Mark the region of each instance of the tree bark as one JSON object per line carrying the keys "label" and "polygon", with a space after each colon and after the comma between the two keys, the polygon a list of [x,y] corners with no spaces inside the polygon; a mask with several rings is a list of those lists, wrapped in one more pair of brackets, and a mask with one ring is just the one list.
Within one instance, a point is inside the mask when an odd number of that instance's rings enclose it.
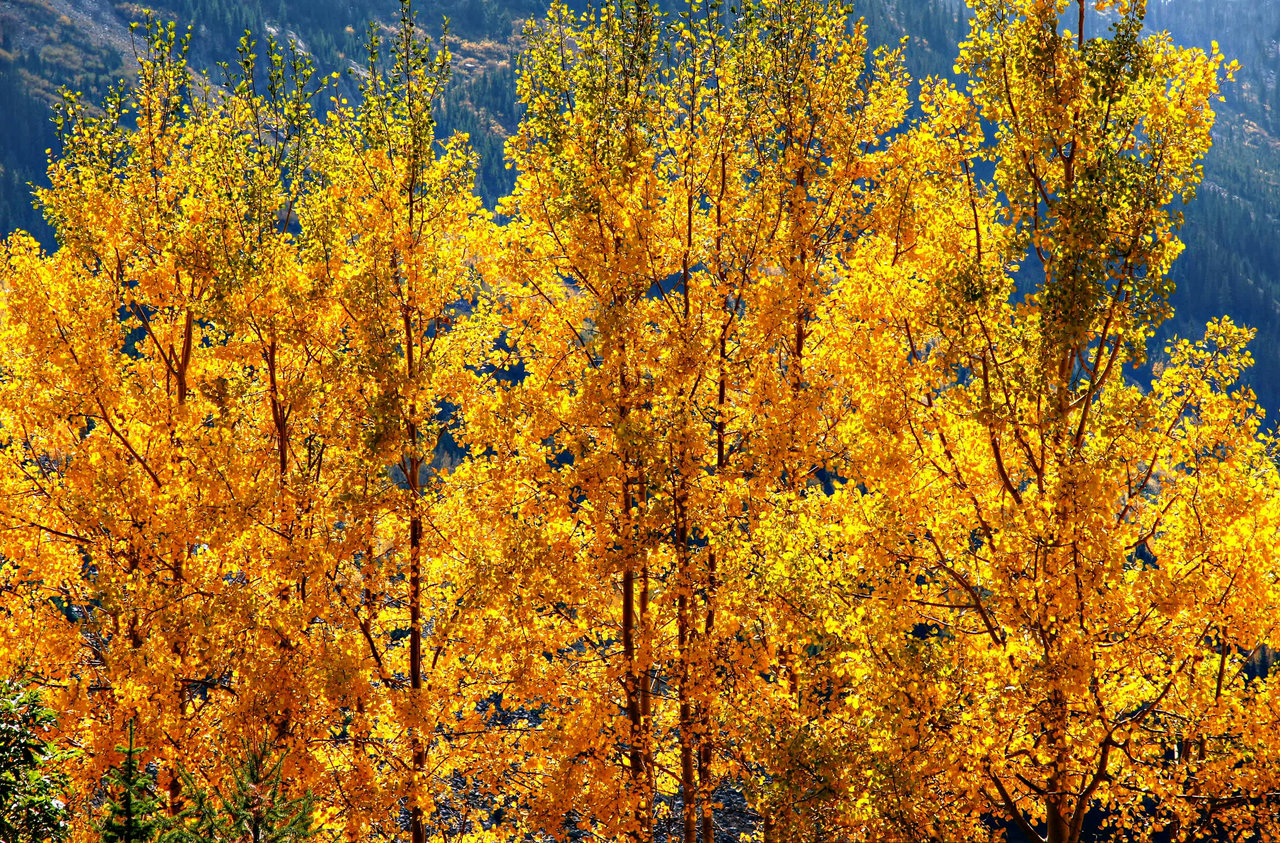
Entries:
{"label": "tree bark", "polygon": [[[698,772],[702,804],[701,819],[701,843],[714,843],[714,829],[712,805],[714,786],[711,777],[712,749],[710,738],[711,731],[710,714],[704,707],[700,717],[702,730],[698,752]],[[716,476],[721,475],[726,467],[726,447],[725,418],[727,394],[727,324],[719,338],[719,372],[717,390],[717,411],[715,424],[716,440]],[[708,564],[705,600],[704,639],[710,647],[715,624],[715,597],[718,584],[718,561],[716,552],[712,550],[708,555]]]}
{"label": "tree bark", "polygon": [[676,549],[678,564],[677,578],[678,596],[677,639],[680,662],[679,693],[679,731],[681,766],[681,789],[683,804],[683,843],[697,843],[697,787],[694,771],[694,727],[690,692],[692,648],[689,597],[690,583],[687,512],[685,495],[682,490],[676,494]]}
{"label": "tree bark", "polygon": [[[639,679],[636,668],[635,625],[635,574],[628,559],[622,580],[623,594],[622,631],[624,654],[626,661],[626,674],[624,685],[629,726],[629,760],[632,788],[637,792],[643,793],[644,768],[642,746],[643,721],[639,696]],[[643,835],[645,806],[640,804],[636,806],[636,828],[631,835],[637,843],[642,843]]]}
{"label": "tree bark", "polygon": [[[422,522],[418,513],[414,481],[410,490],[415,496],[410,523],[410,686],[416,709],[423,683],[422,672],[421,572],[421,544]],[[418,803],[417,778],[425,768],[425,751],[419,731],[415,729],[412,744],[412,763],[415,780],[411,818],[411,833],[412,843],[425,843],[425,832],[422,810]],[[416,474],[419,467],[414,460],[410,460],[411,465]]]}

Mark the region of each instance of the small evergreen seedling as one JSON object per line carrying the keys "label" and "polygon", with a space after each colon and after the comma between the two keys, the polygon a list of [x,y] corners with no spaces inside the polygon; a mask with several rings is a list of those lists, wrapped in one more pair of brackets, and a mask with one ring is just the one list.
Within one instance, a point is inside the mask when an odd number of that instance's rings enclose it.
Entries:
{"label": "small evergreen seedling", "polygon": [[153,781],[139,760],[143,750],[135,746],[133,723],[128,728],[128,747],[116,747],[124,756],[122,763],[109,771],[107,778],[107,815],[99,826],[102,843],[147,843],[155,837],[162,824],[162,799],[156,792]]}
{"label": "small evergreen seedling", "polygon": [[230,840],[243,840],[255,843],[298,843],[312,836],[312,802],[309,795],[290,800],[283,791],[283,755],[272,763],[267,746],[248,751],[244,762],[234,771],[233,790],[221,798],[223,809],[231,828]]}
{"label": "small evergreen seedling", "polygon": [[264,746],[250,750],[236,767],[225,787],[205,791],[187,771],[182,774],[183,788],[187,803],[172,831],[163,836],[162,843],[301,843],[314,835],[312,816],[313,802],[309,795],[291,800],[284,791],[282,770],[284,757],[272,760],[270,747]]}

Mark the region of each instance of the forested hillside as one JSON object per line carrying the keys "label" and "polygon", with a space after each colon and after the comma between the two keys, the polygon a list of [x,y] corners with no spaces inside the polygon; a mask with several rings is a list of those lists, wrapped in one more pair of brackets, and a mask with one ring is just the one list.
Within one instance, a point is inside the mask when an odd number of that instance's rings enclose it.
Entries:
{"label": "forested hillside", "polygon": [[1229,57],[1240,62],[1241,68],[1234,82],[1225,84],[1214,146],[1205,160],[1205,182],[1187,212],[1183,237],[1188,247],[1174,268],[1176,316],[1161,333],[1194,336],[1214,314],[1229,314],[1259,331],[1251,348],[1258,364],[1250,378],[1273,422],[1280,404],[1280,85],[1280,4],[1272,0],[1159,0],[1150,4],[1148,28],[1169,31],[1176,42],[1208,49],[1215,40]]}
{"label": "forested hillside", "polygon": [[[143,21],[143,4],[99,2],[88,0],[5,0],[0,3],[0,102],[10,116],[0,128],[0,232],[23,228],[47,240],[51,234],[31,205],[28,182],[43,183],[45,150],[55,142],[49,114],[61,85],[84,92],[90,101],[97,101],[112,83],[133,72],[138,45],[128,26]],[[515,124],[514,61],[521,21],[546,7],[544,1],[498,2],[487,0],[417,3],[419,22],[429,33],[438,37],[447,18],[455,64],[453,81],[440,107],[440,133],[467,132],[482,161],[478,182],[482,194],[491,205],[513,182],[503,163],[502,143]],[[240,39],[246,31],[253,32],[261,53],[271,37],[284,44],[293,39],[323,72],[343,71],[343,89],[350,94],[355,83],[349,72],[362,70],[368,59],[364,47],[371,22],[383,27],[395,24],[398,5],[390,0],[288,0],[257,2],[234,0],[164,0],[146,5],[160,20],[173,20],[192,29],[190,56],[193,66],[221,79],[220,63],[234,63]]]}
{"label": "forested hillside", "polygon": [[[143,4],[86,0],[2,0],[0,10],[0,99],[17,118],[0,127],[0,163],[7,177],[0,195],[0,232],[23,228],[47,237],[49,232],[31,206],[27,182],[43,182],[44,150],[54,142],[48,114],[62,84],[97,99],[111,83],[132,70],[135,45],[127,24],[142,21],[141,8],[153,9],[157,17],[192,27],[191,63],[218,78],[218,63],[233,61],[243,32],[254,32],[261,50],[270,36],[283,43],[293,38],[323,72],[361,70],[366,62],[365,43],[369,24],[394,25],[397,4],[390,0],[174,0]],[[454,77],[440,108],[440,135],[466,131],[481,160],[477,183],[482,197],[492,206],[515,182],[503,159],[503,143],[518,121],[514,68],[523,21],[547,9],[547,0],[430,0],[414,4],[420,26],[437,36],[447,19],[451,50],[455,52]],[[868,20],[872,44],[895,44],[910,35],[909,65],[918,75],[949,72],[957,43],[964,31],[959,0],[901,3],[896,0],[860,0],[857,12]],[[352,82],[347,77],[343,86],[350,93]]]}
{"label": "forested hillside", "polygon": [[[1189,209],[1183,237],[1188,247],[1174,269],[1176,318],[1162,327],[1156,345],[1173,335],[1197,336],[1208,319],[1225,313],[1259,330],[1252,348],[1258,364],[1246,379],[1254,385],[1270,414],[1280,407],[1280,193],[1280,54],[1280,2],[1269,0],[1154,0],[1149,7],[1148,29],[1168,29],[1179,43],[1207,47],[1214,40],[1243,67],[1235,82],[1224,86],[1226,96],[1198,200]],[[44,181],[45,151],[54,141],[49,109],[61,84],[83,91],[94,100],[135,65],[128,22],[140,20],[141,4],[91,0],[1,0],[0,5],[0,105],[6,118],[0,126],[0,233],[24,228],[48,243],[51,233],[31,204],[28,183]],[[466,131],[480,157],[477,189],[490,207],[512,187],[514,176],[503,161],[503,144],[516,125],[515,62],[521,21],[545,9],[546,0],[432,0],[416,4],[421,25],[434,33],[447,16],[455,59],[455,76],[440,107],[440,134]],[[295,39],[321,69],[346,71],[363,66],[365,37],[370,21],[394,24],[396,3],[386,0],[163,0],[150,4],[159,16],[193,26],[192,64],[218,76],[217,63],[233,60],[240,36],[248,29],[260,38]],[[960,0],[856,0],[853,11],[868,21],[872,43],[893,44],[909,36],[908,65],[917,76],[950,73],[958,42],[965,32]]]}

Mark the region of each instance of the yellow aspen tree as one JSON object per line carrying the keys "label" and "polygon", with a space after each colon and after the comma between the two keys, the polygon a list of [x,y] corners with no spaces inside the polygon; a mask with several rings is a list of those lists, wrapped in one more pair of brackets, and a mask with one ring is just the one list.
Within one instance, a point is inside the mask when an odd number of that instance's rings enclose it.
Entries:
{"label": "yellow aspen tree", "polygon": [[449,76],[449,53],[423,40],[408,4],[403,5],[387,68],[382,67],[380,36],[373,34],[361,101],[355,109],[340,103],[328,114],[313,163],[316,185],[300,205],[303,272],[316,293],[306,345],[319,361],[318,380],[341,409],[325,430],[322,476],[334,478],[326,505],[330,523],[341,524],[337,542],[324,550],[332,561],[322,601],[315,610],[330,623],[340,661],[323,681],[346,720],[341,738],[333,741],[331,762],[350,833],[396,834],[399,809],[407,812],[410,840],[424,842],[464,758],[470,758],[462,732],[478,730],[476,704],[486,695],[467,681],[467,660],[484,654],[484,635],[468,626],[477,615],[468,584],[485,573],[470,569],[454,538],[475,528],[465,504],[444,492],[450,451],[449,417],[468,366],[483,364],[486,347],[474,354],[459,323],[478,286],[475,257],[485,250],[489,220],[474,193],[475,159],[462,136],[436,141],[433,109]]}
{"label": "yellow aspen tree", "polygon": [[[215,758],[227,741],[260,740],[262,730],[288,733],[281,703],[292,685],[291,650],[309,619],[278,592],[306,575],[261,544],[260,517],[274,527],[279,503],[260,478],[278,450],[265,414],[261,361],[246,363],[227,333],[239,327],[234,300],[291,261],[278,209],[289,202],[280,167],[295,146],[271,136],[266,103],[246,90],[224,95],[189,75],[174,29],[150,27],[133,88],[113,94],[98,117],[73,98],[62,116],[64,152],[50,164],[51,187],[39,194],[61,245],[47,257],[21,235],[8,242],[0,268],[4,298],[4,576],[10,632],[6,637],[5,669],[51,689],[70,743],[82,748],[74,775],[82,797],[91,795],[128,722],[160,764],[162,783],[176,796],[178,760]],[[308,94],[285,83],[308,75],[297,58],[272,76],[281,100],[273,114],[303,122]]]}
{"label": "yellow aspen tree", "polygon": [[544,659],[524,699],[538,703],[542,727],[531,750],[547,769],[532,768],[526,793],[542,790],[549,798],[534,800],[535,824],[555,831],[573,809],[583,822],[602,824],[597,833],[646,841],[653,836],[658,779],[655,739],[669,727],[656,665],[665,655],[655,591],[670,560],[662,547],[664,487],[653,416],[662,388],[647,372],[657,346],[649,322],[663,302],[649,294],[671,274],[672,260],[658,231],[659,189],[654,170],[660,24],[657,10],[644,2],[607,7],[582,19],[559,5],[529,31],[519,90],[528,111],[508,151],[521,173],[508,205],[510,256],[504,262],[505,345],[517,355],[521,378],[504,403],[494,458],[508,465],[514,486],[505,497],[518,516],[504,552],[517,580],[522,624],[534,626]]}
{"label": "yellow aspen tree", "polygon": [[[752,537],[768,515],[821,490],[819,475],[839,443],[822,412],[849,413],[844,390],[818,363],[807,377],[805,346],[834,279],[870,224],[876,168],[889,134],[904,123],[907,83],[897,54],[886,53],[868,68],[864,33],[848,34],[846,15],[813,2],[754,4],[734,21],[695,4],[674,23],[641,3],[581,18],[558,9],[532,34],[520,91],[529,111],[510,149],[520,172],[495,306],[506,329],[494,394],[467,416],[473,453],[493,452],[462,469],[493,500],[506,545],[492,550],[520,593],[512,635],[529,636],[545,651],[525,698],[539,701],[542,730],[522,746],[549,767],[544,779],[525,769],[536,824],[553,832],[571,809],[593,822],[618,815],[631,823],[596,830],[649,839],[655,798],[682,796],[681,837],[713,837],[711,810],[716,781],[743,782],[754,775],[777,791],[786,766],[805,762],[794,735],[822,716],[825,687],[798,687],[801,659],[786,620],[794,607],[769,603],[758,591],[763,546]],[[814,797],[800,787],[789,799],[803,805]]]}
{"label": "yellow aspen tree", "polygon": [[856,832],[845,819],[851,804],[866,793],[859,756],[849,739],[866,725],[855,717],[839,735],[849,681],[823,627],[838,619],[819,613],[836,559],[809,568],[798,548],[822,549],[826,512],[837,489],[859,485],[848,464],[848,441],[839,434],[864,417],[881,418],[899,403],[873,380],[877,359],[859,369],[847,364],[851,344],[877,357],[889,354],[879,322],[889,313],[914,304],[872,275],[879,262],[897,265],[913,254],[900,223],[922,204],[916,196],[934,161],[908,121],[908,84],[898,52],[883,50],[870,57],[863,24],[850,25],[846,11],[820,3],[796,2],[749,6],[726,63],[743,118],[740,171],[748,183],[738,236],[757,237],[761,251],[747,269],[752,281],[736,297],[743,316],[734,344],[741,372],[731,389],[733,466],[737,487],[725,507],[734,527],[721,533],[729,559],[740,627],[734,638],[752,644],[735,648],[722,675],[726,727],[767,840],[838,838]]}
{"label": "yellow aspen tree", "polygon": [[[1168,268],[1178,252],[1176,204],[1193,196],[1209,141],[1222,56],[1174,47],[1163,35],[1141,35],[1142,4],[1014,2],[975,2],[971,34],[960,55],[975,105],[996,130],[993,145],[956,173],[972,210],[968,239],[935,273],[943,307],[915,325],[898,386],[910,407],[905,429],[874,430],[868,444],[915,462],[910,474],[897,464],[878,478],[867,454],[869,495],[849,510],[849,527],[885,576],[861,592],[870,607],[886,596],[912,627],[868,623],[884,712],[897,711],[897,763],[924,770],[955,822],[996,816],[1033,840],[1080,841],[1091,810],[1114,832],[1159,826],[1177,838],[1274,828],[1275,769],[1272,751],[1259,736],[1276,722],[1272,690],[1245,667],[1250,654],[1273,634],[1276,595],[1274,459],[1251,391],[1232,386],[1248,359],[1245,331],[1224,320],[1211,323],[1203,342],[1176,342],[1149,388],[1126,381],[1125,368],[1142,361],[1153,329],[1168,314]],[[982,156],[995,160],[994,182],[985,185],[972,175]],[[1023,302],[1011,303],[1015,272],[1035,286]],[[889,584],[889,562],[901,567],[900,587]]]}
{"label": "yellow aspen tree", "polygon": [[327,805],[321,817],[354,838],[379,829],[393,833],[403,808],[418,839],[463,752],[455,738],[442,766],[440,725],[478,732],[473,697],[444,676],[456,666],[444,643],[466,638],[454,600],[467,584],[446,548],[448,531],[468,530],[462,511],[444,512],[431,462],[466,332],[449,327],[474,281],[469,259],[485,243],[487,219],[472,194],[473,162],[461,138],[437,145],[429,112],[447,66],[447,55],[429,55],[405,11],[389,74],[374,61],[361,108],[336,107],[321,126],[309,111],[317,87],[304,60],[273,51],[261,91],[248,43],[239,75],[221,92],[189,74],[172,29],[154,31],[135,87],[108,102],[103,118],[74,107],[44,200],[61,247],[46,257],[21,236],[7,244],[3,266],[5,351],[5,610],[15,629],[6,639],[5,668],[56,690],[67,740],[84,748],[75,780],[81,795],[91,795],[127,723],[134,722],[178,808],[178,767],[213,780],[225,774],[225,748],[269,741],[287,752],[288,776]]}
{"label": "yellow aspen tree", "polygon": [[729,356],[741,311],[732,301],[746,274],[730,279],[736,258],[709,269],[708,243],[728,244],[709,227],[752,224],[733,217],[744,183],[733,133],[741,114],[717,77],[727,45],[722,11],[694,4],[677,20],[643,4],[607,8],[595,16],[577,17],[559,8],[532,35],[520,91],[529,111],[510,150],[522,174],[510,206],[509,247],[497,274],[494,309],[504,330],[500,368],[510,374],[493,380],[490,398],[467,413],[472,452],[493,451],[462,469],[492,496],[506,544],[499,549],[504,588],[516,587],[512,634],[524,647],[532,637],[546,658],[528,666],[524,698],[538,701],[539,732],[521,739],[522,750],[534,758],[506,780],[528,794],[530,823],[554,833],[568,818],[597,825],[597,832],[650,839],[677,795],[683,804],[677,827],[684,840],[713,837],[711,807],[718,771],[713,769],[714,711],[717,562],[708,538],[723,519],[718,487],[728,459],[726,427]]}

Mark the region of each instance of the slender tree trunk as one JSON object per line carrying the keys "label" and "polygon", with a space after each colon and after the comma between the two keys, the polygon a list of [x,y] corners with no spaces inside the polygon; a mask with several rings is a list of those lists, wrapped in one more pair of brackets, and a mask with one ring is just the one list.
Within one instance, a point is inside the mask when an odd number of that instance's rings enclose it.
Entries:
{"label": "slender tree trunk", "polygon": [[[627,666],[624,685],[629,726],[629,758],[631,785],[634,790],[643,793],[645,775],[642,744],[643,721],[640,700],[640,682],[636,668],[635,623],[635,575],[629,558],[624,569],[622,582],[623,594],[622,630],[624,654]],[[633,839],[639,843],[643,841],[644,816],[647,807],[639,803],[635,810],[636,828],[633,832]]]}
{"label": "slender tree trunk", "polygon": [[[411,485],[411,492],[414,496],[410,521],[410,686],[416,708],[423,685],[422,670],[421,538],[422,524],[419,514],[414,481]],[[414,804],[411,813],[411,833],[412,843],[425,843],[425,832],[422,811],[418,804],[417,782],[415,782]],[[415,729],[412,744],[412,762],[415,779],[425,768],[425,751],[421,734]],[[410,460],[415,475],[419,467],[416,460]]]}
{"label": "slender tree trunk", "polygon": [[653,768],[647,737],[651,714],[650,708],[649,673],[645,668],[644,647],[637,643],[637,628],[643,628],[648,601],[647,568],[640,571],[641,586],[639,600],[640,612],[636,611],[636,573],[629,555],[623,573],[623,645],[627,668],[624,686],[629,727],[629,759],[631,790],[639,796],[634,811],[636,824],[630,837],[638,843],[649,843],[652,839],[652,800]]}
{"label": "slender tree trunk", "polygon": [[689,594],[691,583],[688,541],[688,529],[685,492],[679,490],[676,494],[676,549],[678,564],[677,577],[678,597],[677,640],[680,662],[679,693],[679,732],[681,767],[681,789],[683,804],[683,843],[697,843],[697,788],[694,771],[694,726],[690,691],[691,675],[692,643]]}
{"label": "slender tree trunk", "polygon": [[678,636],[680,648],[683,654],[681,672],[679,710],[681,773],[681,788],[683,800],[683,843],[697,843],[697,797],[698,791],[694,769],[694,727],[689,689],[690,676],[689,663],[689,615],[688,598],[682,593],[679,598]]}
{"label": "slender tree trunk", "polygon": [[[637,799],[632,837],[638,843],[646,843],[651,836],[648,832],[651,825],[652,805],[648,795],[649,766],[647,755],[646,729],[648,724],[647,672],[642,669],[643,655],[637,641],[637,628],[642,626],[647,600],[647,588],[642,579],[639,618],[637,618],[636,573],[630,535],[624,541],[622,632],[626,674],[624,684],[629,731],[629,750],[630,786]],[[623,510],[629,519],[633,504],[630,483],[624,483]]]}
{"label": "slender tree trunk", "polygon": [[652,698],[654,679],[652,668],[652,653],[647,635],[650,598],[650,572],[647,564],[641,566],[640,574],[641,580],[638,626],[643,636],[638,650],[639,656],[640,697],[642,729],[641,733],[645,813],[643,818],[645,840],[653,840],[653,807],[656,788],[656,775],[651,737],[653,719]]}
{"label": "slender tree trunk", "polygon": [[[410,619],[410,637],[409,644],[411,708],[416,715],[421,704],[423,684],[422,615],[421,583],[422,575],[422,522],[420,510],[420,475],[423,463],[417,451],[420,446],[416,404],[410,401],[406,428],[407,456],[404,462],[405,478],[410,509],[409,601]],[[411,729],[412,766],[414,777],[410,823],[411,843],[425,843],[425,830],[422,810],[419,804],[420,779],[426,765],[426,752],[420,728]],[[418,337],[410,304],[412,300],[407,288],[401,312],[404,333],[406,382],[412,385],[417,373],[415,355]],[[410,206],[410,224],[412,228],[413,210]]]}
{"label": "slender tree trunk", "polygon": [[[712,802],[714,786],[711,780],[712,747],[710,741],[711,730],[710,715],[704,705],[698,716],[702,727],[698,752],[698,773],[702,801],[701,832],[702,843],[714,843]],[[730,326],[736,319],[736,301],[730,309],[728,318],[721,330],[719,339],[718,375],[715,425],[716,445],[716,476],[721,476],[726,466],[725,433],[725,418],[727,391],[727,336]],[[715,623],[715,595],[717,587],[717,555],[713,549],[708,555],[708,567],[705,597],[704,639],[710,647]],[[719,259],[723,257],[724,207],[724,195],[728,183],[727,155],[722,152],[719,158],[719,194],[715,206],[716,228],[717,232],[715,253]],[[723,262],[720,262],[718,274],[722,287],[729,286]]]}
{"label": "slender tree trunk", "polygon": [[273,336],[266,353],[269,381],[271,412],[276,434],[278,449],[279,480],[281,487],[285,484],[288,471],[288,436],[286,412],[281,401],[277,380],[277,343]]}
{"label": "slender tree trunk", "polygon": [[188,372],[193,346],[193,312],[188,308],[185,317],[182,349],[180,355],[170,348],[170,355],[174,360],[174,366],[177,383],[179,404],[184,404],[189,393],[188,380]]}
{"label": "slender tree trunk", "polygon": [[1055,749],[1051,753],[1053,769],[1046,782],[1047,795],[1046,800],[1046,843],[1072,843],[1071,825],[1067,808],[1065,792],[1070,789],[1068,777],[1062,773],[1071,766],[1071,754],[1067,744],[1068,726],[1068,705],[1064,694],[1058,690],[1052,690],[1049,695],[1050,709],[1049,738],[1050,744]]}
{"label": "slender tree trunk", "polygon": [[[697,824],[698,787],[695,775],[695,730],[691,690],[694,629],[691,620],[691,600],[693,593],[693,574],[691,569],[689,543],[688,486],[684,475],[687,455],[683,443],[678,451],[678,460],[673,470],[675,504],[678,602],[677,633],[680,666],[679,689],[679,726],[684,843],[697,843]],[[686,195],[686,239],[682,265],[682,280],[681,289],[686,337],[690,311],[690,252],[692,248],[695,192],[691,184]],[[691,90],[689,102],[692,111],[696,96]],[[682,425],[690,425],[687,415]],[[692,113],[688,116],[692,122],[696,116]]]}
{"label": "slender tree trunk", "polygon": [[[635,505],[629,448],[623,443],[620,456],[625,473],[622,490],[622,528],[623,577],[622,637],[626,670],[624,688],[629,730],[628,751],[630,787],[636,799],[634,819],[635,825],[630,836],[638,843],[645,843],[651,836],[648,832],[651,826],[652,806],[649,796],[645,733],[648,721],[647,674],[641,667],[642,656],[637,645],[637,625],[642,626],[647,602],[647,585],[643,583],[641,587],[639,620],[636,610],[635,528],[632,519]],[[626,343],[623,339],[618,346],[619,382],[622,399],[619,404],[619,414],[624,423],[629,415],[629,380],[626,368]]]}
{"label": "slender tree trunk", "polygon": [[[712,803],[714,790],[711,774],[712,753],[710,713],[704,707],[700,717],[702,730],[698,752],[698,769],[701,800],[701,843],[714,843],[714,829]],[[716,472],[719,477],[726,468],[726,452],[725,419],[727,392],[727,325],[719,339],[719,372],[717,392],[717,409],[715,425],[716,439]],[[705,601],[704,639],[710,647],[715,626],[715,598],[718,585],[718,559],[715,550],[709,552]]]}

